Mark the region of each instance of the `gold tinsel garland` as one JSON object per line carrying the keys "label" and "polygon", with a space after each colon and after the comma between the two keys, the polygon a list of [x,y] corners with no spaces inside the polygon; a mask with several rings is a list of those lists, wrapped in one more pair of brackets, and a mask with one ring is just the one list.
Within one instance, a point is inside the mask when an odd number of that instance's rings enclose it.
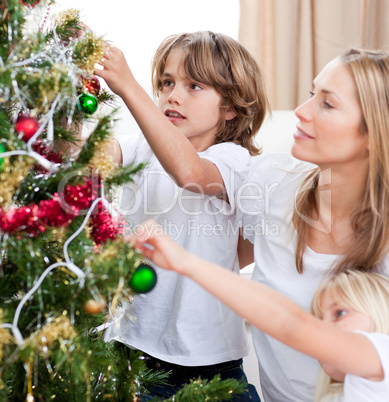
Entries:
{"label": "gold tinsel garland", "polygon": [[64,28],[68,25],[69,21],[80,21],[80,10],[74,9],[75,8],[71,8],[58,13],[53,19],[54,24],[58,27],[63,28]]}
{"label": "gold tinsel garland", "polygon": [[94,35],[85,24],[82,23],[80,19],[80,11],[76,9],[69,9],[59,13],[55,16],[54,21],[55,25],[60,28],[64,28],[70,24],[70,22],[78,21],[83,30],[75,32],[75,36],[79,36],[81,48],[79,50],[84,50],[86,54],[81,57],[81,60],[77,60],[77,64],[81,69],[86,71],[88,76],[92,76],[95,69],[95,65],[101,61],[103,57],[105,49],[105,45],[103,39]]}
{"label": "gold tinsel garland", "polygon": [[77,335],[77,333],[67,316],[61,315],[45,326],[37,333],[31,335],[26,343],[26,346],[33,346],[37,348],[43,352],[47,352],[51,345],[56,341],[69,340],[74,339]]}
{"label": "gold tinsel garland", "polygon": [[[59,341],[62,345],[64,340],[69,340],[73,339],[77,336],[77,332],[75,330],[68,317],[64,313],[45,326],[37,333],[32,334],[26,342],[24,347],[33,347],[32,351],[38,349],[42,353],[48,354],[50,346],[56,341]],[[27,373],[27,392],[26,402],[34,402],[35,400],[33,393],[33,355],[31,354],[25,363],[28,368]]]}
{"label": "gold tinsel garland", "polygon": [[101,37],[97,37],[91,32],[87,32],[81,40],[80,42],[84,42],[85,49],[93,48],[93,53],[89,54],[82,58],[81,66],[79,67],[88,72],[89,76],[93,76],[96,64],[100,63],[103,57],[105,50],[105,43]]}
{"label": "gold tinsel garland", "polygon": [[[13,343],[13,338],[11,334],[10,335],[10,330],[6,328],[0,328],[0,361],[4,360],[3,359],[3,350],[4,346],[8,345],[12,343]],[[4,313],[2,309],[0,309],[0,323],[3,323],[3,319]]]}
{"label": "gold tinsel garland", "polygon": [[112,175],[117,167],[112,156],[107,153],[106,149],[111,140],[111,137],[108,137],[106,140],[99,142],[98,147],[95,152],[93,157],[90,162],[90,166],[100,175],[103,180]]}
{"label": "gold tinsel garland", "polygon": [[12,203],[12,199],[15,192],[33,165],[34,162],[32,158],[18,158],[12,166],[9,157],[3,159],[2,170],[0,174],[0,180],[1,184],[0,189],[0,204],[3,209],[7,209]]}

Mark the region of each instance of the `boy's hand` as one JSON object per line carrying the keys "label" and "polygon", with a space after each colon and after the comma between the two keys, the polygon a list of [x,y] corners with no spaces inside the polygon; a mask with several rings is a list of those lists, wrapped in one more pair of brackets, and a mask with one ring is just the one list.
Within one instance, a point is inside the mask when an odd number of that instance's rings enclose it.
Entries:
{"label": "boy's hand", "polygon": [[131,71],[127,63],[123,52],[119,49],[111,45],[107,44],[104,56],[101,62],[102,69],[95,69],[94,74],[99,77],[103,78],[111,90],[116,94],[120,96],[126,92],[126,86],[134,79]]}

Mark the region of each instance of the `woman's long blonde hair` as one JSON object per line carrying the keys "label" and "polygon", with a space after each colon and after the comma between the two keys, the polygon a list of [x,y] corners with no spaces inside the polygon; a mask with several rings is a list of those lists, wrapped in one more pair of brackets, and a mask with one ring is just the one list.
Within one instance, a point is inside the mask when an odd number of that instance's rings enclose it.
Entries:
{"label": "woman's long blonde hair", "polygon": [[[334,275],[322,282],[314,294],[311,304],[311,313],[322,320],[323,314],[321,303],[323,294],[328,292],[338,300],[342,301],[355,310],[371,317],[374,327],[373,331],[389,335],[389,278],[381,274],[374,272],[365,272],[350,269]],[[343,383],[332,380],[329,376],[322,371],[320,377],[316,391],[315,398],[315,402],[322,402],[329,401],[335,394],[342,394],[343,390]]]}
{"label": "woman's long blonde hair", "polygon": [[[262,153],[254,141],[254,136],[259,130],[266,116],[270,109],[264,76],[258,64],[246,48],[234,39],[222,34],[217,34],[210,31],[198,31],[198,32],[179,34],[170,36],[161,43],[156,52],[152,64],[152,79],[154,95],[158,97],[162,87],[162,75],[164,71],[167,58],[173,49],[180,49],[183,53],[183,67],[187,76],[197,82],[212,86],[222,97],[222,116],[218,132],[214,143],[231,142],[239,144],[248,149],[251,155],[256,155]],[[223,117],[225,111],[232,107],[236,114],[236,118],[226,121]]]}
{"label": "woman's long blonde hair", "polygon": [[[350,72],[355,81],[362,112],[361,132],[369,136],[369,173],[366,185],[365,199],[359,210],[354,212],[352,221],[355,237],[348,249],[335,267],[335,271],[350,267],[368,271],[378,264],[388,251],[389,241],[389,101],[389,56],[386,52],[350,49],[338,58]],[[308,217],[312,217],[318,206],[315,194],[320,174],[319,170],[315,170],[306,179],[302,186],[310,190],[300,192],[297,198],[292,220],[294,226],[297,232],[296,265],[298,272],[303,273],[303,255],[306,248],[309,224],[300,218],[301,214]]]}

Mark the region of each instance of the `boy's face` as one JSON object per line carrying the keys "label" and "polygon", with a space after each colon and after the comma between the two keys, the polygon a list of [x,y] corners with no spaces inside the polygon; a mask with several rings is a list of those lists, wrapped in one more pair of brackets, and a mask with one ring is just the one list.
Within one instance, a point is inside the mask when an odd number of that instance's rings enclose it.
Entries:
{"label": "boy's face", "polygon": [[[362,312],[356,310],[352,307],[340,297],[339,297],[335,291],[324,291],[321,297],[321,302],[322,320],[331,323],[343,331],[350,331],[359,330],[367,332],[371,332],[374,331],[374,324],[372,318],[368,315]],[[338,381],[344,381],[345,374],[330,365],[322,364],[323,370],[332,378]]]}
{"label": "boy's face", "polygon": [[[183,53],[178,49],[174,49],[169,54],[162,77],[162,87],[159,98],[158,103],[159,108],[167,117],[181,132],[184,136],[188,138],[197,151],[203,151],[215,143],[215,139],[219,126],[219,122],[222,117],[220,108],[222,97],[213,87],[200,83],[194,81],[186,76],[182,63]],[[235,117],[227,113],[226,119]]]}

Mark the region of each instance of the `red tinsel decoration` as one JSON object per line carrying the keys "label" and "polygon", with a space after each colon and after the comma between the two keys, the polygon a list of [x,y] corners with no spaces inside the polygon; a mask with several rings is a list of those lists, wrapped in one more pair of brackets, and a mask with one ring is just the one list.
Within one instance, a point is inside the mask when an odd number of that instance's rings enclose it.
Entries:
{"label": "red tinsel decoration", "polygon": [[[38,139],[32,146],[33,150],[41,155],[46,159],[54,163],[62,164],[63,160],[63,156],[59,153],[50,149],[49,147],[45,145]],[[45,172],[46,172],[46,170],[42,168]]]}
{"label": "red tinsel decoration", "polygon": [[91,229],[91,235],[97,245],[105,242],[110,239],[110,240],[114,240],[117,235],[123,234],[123,222],[121,218],[118,220],[114,220],[111,215],[104,207],[102,202],[100,201],[97,207],[97,213],[92,215],[90,222]]}
{"label": "red tinsel decoration", "polygon": [[97,198],[97,194],[98,188],[92,189],[92,182],[88,181],[85,185],[81,185],[71,186],[70,185],[66,186],[64,194],[64,199],[65,205],[69,206],[73,209],[74,207],[77,211],[89,209],[93,201]]}
{"label": "red tinsel decoration", "polygon": [[22,230],[30,234],[37,235],[45,230],[44,226],[43,226],[38,217],[39,213],[39,207],[36,205],[29,206],[25,206],[20,208],[11,208],[5,213],[2,209],[0,212],[1,219],[0,220],[0,229],[4,232],[10,233]]}
{"label": "red tinsel decoration", "polygon": [[78,211],[75,207],[73,214],[67,213],[62,207],[58,195],[55,195],[54,199],[41,201],[39,204],[32,204],[18,208],[13,207],[6,211],[0,210],[0,228],[3,232],[12,233],[22,231],[26,232],[35,237],[41,232],[44,232],[48,226],[60,227],[64,227],[71,223],[71,220],[78,215]]}
{"label": "red tinsel decoration", "polygon": [[26,0],[22,1],[24,0],[19,0],[20,4],[34,8],[38,3],[39,5],[40,0]]}
{"label": "red tinsel decoration", "polygon": [[74,207],[72,209],[73,213],[66,212],[61,204],[60,200],[57,194],[55,194],[55,198],[51,200],[44,200],[39,203],[39,218],[43,223],[46,226],[61,227],[65,227],[70,224],[72,220],[78,215],[78,209]]}
{"label": "red tinsel decoration", "polygon": [[[79,215],[81,211],[88,210],[98,195],[99,186],[92,187],[92,181],[88,180],[85,184],[73,186],[67,185],[62,197],[55,193],[53,199],[40,201],[39,204],[32,204],[18,208],[13,207],[6,211],[0,209],[0,230],[6,233],[11,233],[24,232],[36,237],[48,227],[65,227],[69,225],[75,217]],[[118,235],[123,233],[122,219],[114,220],[110,214],[104,207],[102,202],[100,201],[95,213],[91,216],[92,238],[98,246],[109,239],[113,240]]]}

